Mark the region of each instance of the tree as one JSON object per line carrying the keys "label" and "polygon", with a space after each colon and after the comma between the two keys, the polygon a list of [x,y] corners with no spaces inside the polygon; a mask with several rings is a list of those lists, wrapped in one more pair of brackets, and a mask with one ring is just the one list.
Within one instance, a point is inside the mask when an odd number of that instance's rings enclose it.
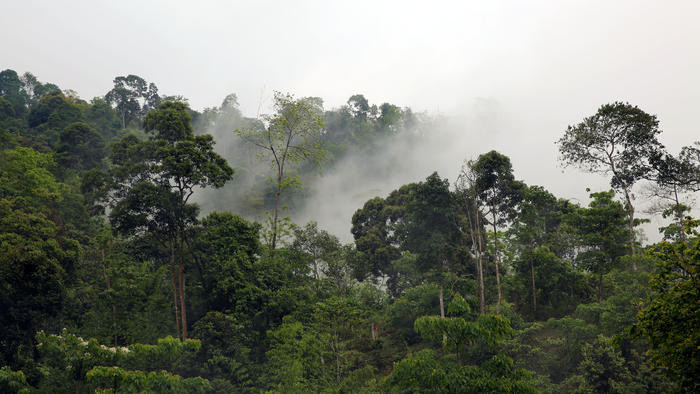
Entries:
{"label": "tree", "polygon": [[[149,233],[164,241],[170,259],[176,318],[183,339],[187,337],[187,322],[185,302],[185,288],[184,265],[188,229],[195,224],[198,207],[188,202],[196,188],[221,187],[232,177],[233,172],[224,159],[213,151],[213,138],[209,135],[194,136],[190,122],[191,118],[184,103],[165,102],[145,116],[143,122],[145,130],[153,134],[151,139],[142,141],[132,135],[125,137],[114,146],[110,157],[115,166],[112,171],[113,202],[110,217],[115,228],[122,233],[131,234],[138,232]],[[178,267],[176,272],[176,259]]]}
{"label": "tree", "polygon": [[531,384],[531,374],[513,366],[513,360],[499,353],[480,363],[470,363],[464,356],[465,351],[477,344],[491,348],[514,333],[507,318],[497,315],[481,315],[475,320],[471,317],[468,305],[462,297],[456,296],[449,305],[449,317],[423,316],[415,320],[415,328],[424,339],[437,343],[446,336],[447,340],[443,340],[443,355],[432,349],[426,349],[411,355],[396,363],[392,372],[384,382],[385,388],[402,392],[497,393],[532,393],[537,392]]}
{"label": "tree", "polygon": [[101,136],[91,127],[87,123],[81,122],[74,122],[61,131],[56,149],[58,161],[63,167],[76,169],[82,171],[101,167],[101,161],[105,154],[104,142]]}
{"label": "tree", "polygon": [[29,148],[18,148],[0,153],[0,289],[0,324],[3,328],[0,340],[0,363],[9,364],[21,345],[30,345],[34,332],[50,325],[60,314],[65,297],[68,278],[80,249],[78,243],[64,234],[58,224],[61,220],[56,210],[56,204],[60,203],[64,195],[65,185],[57,182],[51,172],[55,165],[51,155],[39,153]]}
{"label": "tree", "polygon": [[461,232],[468,232],[471,240],[471,253],[476,263],[476,269],[477,289],[479,300],[479,313],[484,315],[486,306],[485,295],[483,261],[485,249],[484,230],[483,224],[485,221],[478,202],[478,191],[476,185],[477,175],[471,161],[465,161],[455,184],[455,195],[459,202],[460,209],[462,214],[466,219],[467,229]]}
{"label": "tree", "polygon": [[474,184],[478,200],[487,210],[483,213],[486,217],[490,216],[490,223],[493,229],[494,237],[494,256],[496,268],[497,288],[498,295],[497,302],[497,311],[500,306],[502,296],[499,264],[500,258],[498,244],[498,227],[507,225],[514,219],[516,212],[515,208],[521,199],[521,195],[524,184],[514,179],[512,167],[509,158],[495,151],[480,155],[477,160],[470,164],[473,168],[475,176]]}
{"label": "tree", "polygon": [[261,129],[243,129],[234,131],[250,143],[265,151],[265,155],[270,159],[272,166],[275,170],[275,182],[276,186],[275,199],[271,223],[271,250],[275,250],[279,234],[278,228],[280,205],[280,196],[284,190],[300,182],[297,178],[288,176],[288,166],[309,161],[315,164],[319,164],[325,159],[325,150],[320,146],[319,139],[324,125],[322,102],[320,98],[311,97],[296,99],[291,95],[275,92],[274,101],[275,114],[264,116],[265,127]]}
{"label": "tree", "polygon": [[656,292],[645,304],[642,310],[637,315],[638,323],[635,328],[636,334],[647,338],[651,348],[649,352],[653,365],[661,369],[676,383],[678,392],[697,392],[700,387],[697,378],[700,374],[700,310],[697,306],[700,302],[700,279],[698,275],[700,267],[700,234],[692,228],[698,225],[698,221],[688,221],[685,226],[688,237],[686,241],[672,243],[664,241],[650,248],[646,253],[655,259],[656,273],[652,274],[649,285]]}
{"label": "tree", "polygon": [[[563,215],[573,210],[573,206],[568,201],[559,199],[540,186],[530,186],[523,189],[523,198],[519,205],[519,209],[509,233],[513,235],[522,261],[523,256],[529,258],[529,268],[531,281],[532,309],[533,316],[537,309],[537,301],[536,297],[537,291],[535,281],[536,276],[535,267],[534,251],[545,246],[548,250],[554,250],[559,258],[563,258],[568,246],[565,237],[560,230]],[[515,266],[520,268],[520,264]]]}
{"label": "tree", "polygon": [[401,230],[404,241],[402,247],[418,255],[416,263],[419,270],[425,276],[437,281],[440,285],[440,315],[445,318],[443,287],[444,274],[451,272],[450,265],[455,259],[455,246],[459,244],[459,233],[457,229],[456,210],[453,196],[449,189],[449,182],[440,178],[437,173],[433,173],[423,182],[416,184],[406,208],[406,217]]}
{"label": "tree", "polygon": [[0,72],[0,96],[2,96],[13,105],[14,113],[18,116],[25,115],[27,108],[26,109],[27,97],[25,93],[22,89],[23,85],[19,77],[15,71],[10,69],[7,69]]}
{"label": "tree", "polygon": [[126,128],[130,121],[139,117],[151,110],[156,109],[161,102],[157,87],[152,83],[148,84],[143,78],[135,75],[129,75],[127,76],[119,76],[114,79],[114,87],[105,96],[105,100],[116,107],[121,116],[122,122],[122,128]]}
{"label": "tree", "polygon": [[589,271],[599,276],[598,301],[603,301],[603,275],[611,271],[619,262],[619,258],[625,254],[625,221],[626,213],[621,203],[613,200],[615,192],[611,190],[607,192],[592,193],[590,196],[592,200],[587,208],[579,208],[566,215],[564,219],[573,230],[578,239],[580,250],[576,257],[576,262]]}
{"label": "tree", "polygon": [[557,141],[561,155],[560,160],[566,165],[574,165],[590,173],[612,174],[611,185],[614,189],[622,191],[625,199],[628,219],[628,230],[632,255],[636,254],[636,245],[634,228],[635,224],[634,209],[632,202],[632,188],[636,182],[645,177],[651,170],[650,161],[663,147],[656,138],[660,132],[657,118],[628,103],[614,102],[600,107],[596,114],[584,119],[581,123],[567,128],[563,137]]}
{"label": "tree", "polygon": [[692,198],[684,198],[683,194],[700,191],[700,142],[696,142],[696,146],[689,146],[683,147],[679,155],[675,156],[662,151],[652,157],[651,162],[653,169],[647,178],[655,183],[646,190],[649,195],[657,198],[658,202],[647,210],[652,213],[660,213],[665,217],[672,216],[676,222],[662,229],[666,238],[683,240],[687,237],[683,227],[685,215],[690,209]]}

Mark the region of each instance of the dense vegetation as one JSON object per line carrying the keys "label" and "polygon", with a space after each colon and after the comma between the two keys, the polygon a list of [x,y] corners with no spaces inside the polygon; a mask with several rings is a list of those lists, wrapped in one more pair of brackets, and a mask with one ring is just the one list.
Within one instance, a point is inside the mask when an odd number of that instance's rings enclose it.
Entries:
{"label": "dense vegetation", "polygon": [[[611,190],[592,191],[586,205],[552,195],[544,188],[515,179],[510,158],[492,150],[465,161],[454,184],[435,173],[365,202],[352,217],[353,244],[344,244],[315,223],[295,224],[283,213],[302,204],[307,194],[302,185],[352,152],[375,152],[386,137],[417,138],[412,129],[429,129],[427,117],[390,104],[371,105],[363,95],[353,95],[341,109],[324,110],[321,99],[276,94],[273,114],[254,120],[240,113],[235,95],[227,96],[220,107],[197,112],[181,96],[162,96],[155,85],[133,75],[115,78],[113,89],[90,102],[30,75],[7,70],[0,72],[0,392],[6,392],[524,392],[697,392],[700,388],[699,234],[690,209],[693,194],[700,189],[700,146],[695,142],[673,156],[658,142],[658,119],[627,103],[605,104],[597,113],[566,129],[557,144],[563,164],[610,176]],[[653,193],[653,207],[667,219],[662,242],[643,246],[635,228],[641,223],[632,189],[643,184]],[[212,203],[216,210],[204,215],[192,198],[206,199],[215,188],[236,197],[235,207]],[[262,224],[244,218],[266,217]]]}

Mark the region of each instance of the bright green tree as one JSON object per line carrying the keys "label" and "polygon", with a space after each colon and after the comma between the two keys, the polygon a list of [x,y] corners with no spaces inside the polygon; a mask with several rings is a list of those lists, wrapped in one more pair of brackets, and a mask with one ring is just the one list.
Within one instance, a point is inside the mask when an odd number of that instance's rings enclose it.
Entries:
{"label": "bright green tree", "polygon": [[275,250],[279,234],[280,197],[285,189],[299,184],[299,179],[295,177],[290,177],[288,170],[291,166],[305,162],[319,164],[325,159],[325,150],[321,147],[319,138],[325,125],[323,117],[323,107],[321,98],[311,97],[296,99],[291,95],[276,92],[274,96],[274,104],[275,114],[264,116],[263,120],[265,124],[263,129],[248,129],[236,130],[236,133],[250,143],[263,150],[265,155],[270,161],[275,172],[274,179],[276,189],[274,206],[271,221],[271,237],[270,244],[271,250]]}
{"label": "bright green tree", "polygon": [[691,229],[697,225],[697,221],[688,221],[686,225],[688,240],[672,243],[665,241],[650,248],[646,253],[656,259],[656,271],[650,281],[650,286],[655,292],[654,296],[647,302],[637,316],[639,321],[636,327],[637,332],[649,340],[651,348],[648,353],[654,365],[659,368],[675,382],[679,392],[697,392],[700,386],[697,378],[700,374],[700,297],[700,234]]}

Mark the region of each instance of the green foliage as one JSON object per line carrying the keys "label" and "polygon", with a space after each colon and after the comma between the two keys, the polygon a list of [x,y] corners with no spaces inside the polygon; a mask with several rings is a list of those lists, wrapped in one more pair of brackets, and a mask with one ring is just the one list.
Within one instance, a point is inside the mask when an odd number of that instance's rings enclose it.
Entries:
{"label": "green foliage", "polygon": [[76,122],[69,125],[61,131],[56,149],[58,162],[65,168],[71,168],[84,171],[89,169],[101,167],[101,161],[105,155],[103,138],[85,122]]}
{"label": "green foliage", "polygon": [[0,391],[4,393],[13,394],[22,394],[30,392],[26,379],[23,372],[21,371],[16,372],[11,370],[8,366],[3,366],[0,370]]}
{"label": "green foliage", "polygon": [[[570,263],[559,258],[546,247],[541,247],[534,250],[524,250],[514,262],[516,287],[511,297],[518,300],[517,309],[526,316],[533,316],[539,320],[545,320],[551,317],[561,317],[572,312],[580,302],[585,301],[589,298],[588,284],[585,280],[584,275],[574,269]],[[532,294],[533,290],[532,283],[533,275],[536,300],[536,308],[533,312]]]}
{"label": "green foliage", "polygon": [[46,367],[44,384],[48,387],[74,387],[78,390],[86,384],[95,389],[111,389],[123,392],[131,392],[135,389],[159,392],[187,392],[192,389],[202,393],[209,385],[208,381],[201,378],[184,379],[172,373],[199,351],[201,344],[198,340],[181,341],[171,337],[159,339],[157,345],[132,344],[127,347],[108,347],[100,344],[94,339],[86,340],[65,331],[60,335],[48,335],[41,331],[36,337],[41,358]]}
{"label": "green foliage", "polygon": [[562,161],[567,165],[576,165],[589,172],[606,173],[612,172],[611,187],[618,189],[628,189],[650,171],[649,160],[663,146],[657,141],[657,136],[660,132],[657,118],[628,103],[614,102],[614,103],[602,105],[594,115],[584,119],[581,123],[568,127],[563,137],[557,141]]}
{"label": "green foliage", "polygon": [[698,223],[690,221],[688,233],[691,237],[688,241],[675,243],[663,242],[651,247],[646,253],[655,259],[656,270],[649,282],[650,287],[655,291],[655,295],[645,303],[644,307],[637,315],[639,322],[636,327],[637,332],[649,340],[651,347],[649,354],[654,365],[662,369],[677,385],[678,391],[695,391],[699,388],[697,377],[700,373],[700,311],[697,306],[700,301],[700,283],[698,283],[698,269],[700,265],[700,237],[697,232],[689,230]]}
{"label": "green foliage", "polygon": [[600,302],[603,298],[603,286],[602,281],[603,275],[619,265],[619,258],[627,252],[626,235],[626,212],[621,203],[613,200],[615,194],[613,190],[606,192],[592,193],[589,208],[580,208],[566,215],[565,220],[573,230],[579,245],[583,247],[582,251],[575,257],[577,265],[599,276],[599,291],[598,296]]}
{"label": "green foliage", "polygon": [[289,167],[307,162],[319,165],[325,160],[326,150],[320,145],[320,135],[325,126],[323,118],[323,104],[321,98],[313,97],[295,99],[292,95],[275,92],[274,103],[275,114],[264,116],[265,128],[237,129],[236,133],[249,143],[263,150],[262,155],[269,160],[272,167],[275,171],[274,180],[276,185],[275,202],[271,224],[272,236],[270,242],[271,250],[275,250],[279,233],[278,226],[280,207],[280,197],[283,191],[293,185],[301,184],[299,180],[289,174]]}
{"label": "green foliage", "polygon": [[188,378],[183,378],[165,371],[153,371],[149,372],[124,370],[118,367],[97,366],[86,373],[87,381],[96,387],[95,393],[126,393],[141,392],[164,393],[208,393],[211,389],[211,384],[206,380],[200,377]]}

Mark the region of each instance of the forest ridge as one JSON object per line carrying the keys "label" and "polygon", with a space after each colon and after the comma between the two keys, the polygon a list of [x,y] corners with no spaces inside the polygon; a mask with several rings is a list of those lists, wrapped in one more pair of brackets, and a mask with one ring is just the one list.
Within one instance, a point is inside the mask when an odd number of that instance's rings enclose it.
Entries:
{"label": "forest ridge", "polygon": [[[357,206],[350,225],[354,242],[346,244],[314,222],[294,223],[289,216],[310,197],[304,186],[354,154],[379,155],[386,141],[397,138],[419,145],[435,119],[389,103],[375,105],[358,93],[339,108],[325,110],[322,99],[276,92],[270,113],[253,119],[243,116],[233,93],[218,107],[194,111],[183,96],[162,95],[157,86],[136,75],[116,76],[112,89],[87,103],[76,92],[6,69],[0,77],[0,392],[168,392],[304,392],[599,393],[696,392],[700,390],[700,297],[699,292],[700,236],[691,209],[700,186],[700,141],[691,141],[678,152],[669,152],[659,141],[659,118],[627,102],[603,103],[593,115],[572,121],[556,142],[561,164],[575,171],[603,174],[610,182],[609,190],[592,190],[586,205],[556,196],[544,188],[515,178],[510,158],[495,150],[463,158],[458,177],[451,182],[435,172]],[[651,213],[663,215],[662,242],[646,245],[637,228]],[[213,199],[217,189],[236,201],[231,207]],[[214,206],[216,210],[203,215],[199,203]],[[376,173],[390,175],[390,168],[375,168]],[[642,199],[652,208],[641,213]]]}

